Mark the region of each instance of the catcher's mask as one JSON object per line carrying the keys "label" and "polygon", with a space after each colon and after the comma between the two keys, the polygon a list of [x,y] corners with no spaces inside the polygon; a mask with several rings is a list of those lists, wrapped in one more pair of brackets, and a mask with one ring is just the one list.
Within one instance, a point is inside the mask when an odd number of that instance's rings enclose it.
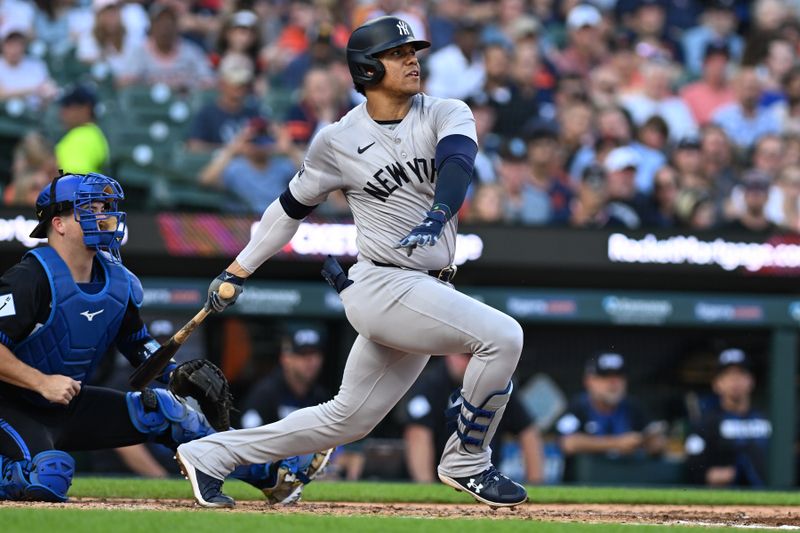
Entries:
{"label": "catcher's mask", "polygon": [[[124,199],[124,194],[120,185],[116,180],[101,174],[90,173],[86,174],[63,174],[56,177],[39,195],[36,202],[36,213],[39,223],[29,235],[33,238],[46,238],[49,225],[53,217],[72,209],[73,216],[82,228],[84,242],[87,247],[108,252],[115,261],[120,262],[120,246],[124,235],[126,214],[118,209],[118,202]],[[98,203],[102,205],[98,211]]]}
{"label": "catcher's mask", "polygon": [[358,28],[352,33],[348,42],[346,52],[348,64],[354,83],[369,86],[377,85],[385,75],[385,68],[381,61],[376,57],[380,53],[405,44],[412,44],[417,51],[430,47],[432,43],[420,39],[416,39],[408,23],[396,17],[384,16],[369,21]]}

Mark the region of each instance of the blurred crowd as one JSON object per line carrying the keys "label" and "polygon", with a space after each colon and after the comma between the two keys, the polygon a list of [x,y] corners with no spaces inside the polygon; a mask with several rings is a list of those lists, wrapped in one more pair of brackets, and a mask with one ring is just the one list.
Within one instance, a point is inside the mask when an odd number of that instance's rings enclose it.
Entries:
{"label": "blurred crowd", "polygon": [[[131,209],[174,207],[258,213],[281,192],[301,162],[305,147],[319,129],[336,120],[362,100],[352,87],[344,51],[350,30],[370,18],[389,13],[407,20],[417,37],[431,40],[432,49],[421,54],[426,94],[466,100],[475,114],[480,146],[473,185],[460,217],[467,222],[586,227],[725,229],[763,233],[800,230],[800,66],[796,59],[800,41],[800,2],[793,0],[244,0],[0,0],[0,180],[6,205],[30,205],[36,189],[59,167],[69,171],[104,170],[137,191]],[[347,216],[345,199],[335,196],[320,214]],[[19,117],[36,118],[21,130]]]}

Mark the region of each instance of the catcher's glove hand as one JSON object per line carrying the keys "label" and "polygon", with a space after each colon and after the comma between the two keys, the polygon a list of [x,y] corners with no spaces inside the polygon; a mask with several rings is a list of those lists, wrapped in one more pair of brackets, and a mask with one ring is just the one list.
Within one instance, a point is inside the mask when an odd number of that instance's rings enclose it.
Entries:
{"label": "catcher's glove hand", "polygon": [[233,398],[229,391],[229,384],[221,370],[214,364],[206,360],[198,359],[180,364],[172,373],[169,384],[169,390],[180,397],[192,397],[197,402],[211,427],[218,431],[227,431],[230,427],[230,413]]}

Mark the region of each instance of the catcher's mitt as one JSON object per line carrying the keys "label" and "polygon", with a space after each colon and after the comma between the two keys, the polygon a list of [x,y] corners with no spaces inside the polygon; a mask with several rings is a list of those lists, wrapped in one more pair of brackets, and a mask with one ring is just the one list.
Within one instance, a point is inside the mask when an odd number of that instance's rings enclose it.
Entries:
{"label": "catcher's mitt", "polygon": [[233,398],[229,391],[229,384],[221,370],[211,362],[201,359],[197,359],[180,364],[172,373],[169,384],[169,390],[180,397],[192,397],[197,402],[210,425],[217,431],[227,431],[230,427],[230,413]]}

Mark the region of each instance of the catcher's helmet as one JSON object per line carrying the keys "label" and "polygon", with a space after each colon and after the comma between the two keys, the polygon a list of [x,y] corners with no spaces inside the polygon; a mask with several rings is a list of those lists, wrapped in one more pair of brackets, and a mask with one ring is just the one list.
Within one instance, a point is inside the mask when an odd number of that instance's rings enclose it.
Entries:
{"label": "catcher's helmet", "polygon": [[[87,174],[63,174],[58,176],[40,192],[36,202],[36,213],[39,223],[29,235],[33,238],[46,238],[49,225],[52,218],[68,210],[73,210],[73,216],[79,223],[82,229],[84,244],[89,247],[108,252],[113,260],[120,261],[120,247],[124,234],[126,214],[118,209],[118,202],[125,198],[121,187],[117,181],[105,175],[94,173]],[[105,211],[95,212],[91,207],[96,201],[105,205]]]}
{"label": "catcher's helmet", "polygon": [[347,47],[347,61],[354,83],[366,86],[372,86],[378,84],[385,74],[385,66],[374,56],[389,49],[406,44],[412,44],[417,51],[430,47],[431,43],[424,40],[416,39],[408,23],[396,17],[384,16],[367,22],[355,30],[350,37]]}

